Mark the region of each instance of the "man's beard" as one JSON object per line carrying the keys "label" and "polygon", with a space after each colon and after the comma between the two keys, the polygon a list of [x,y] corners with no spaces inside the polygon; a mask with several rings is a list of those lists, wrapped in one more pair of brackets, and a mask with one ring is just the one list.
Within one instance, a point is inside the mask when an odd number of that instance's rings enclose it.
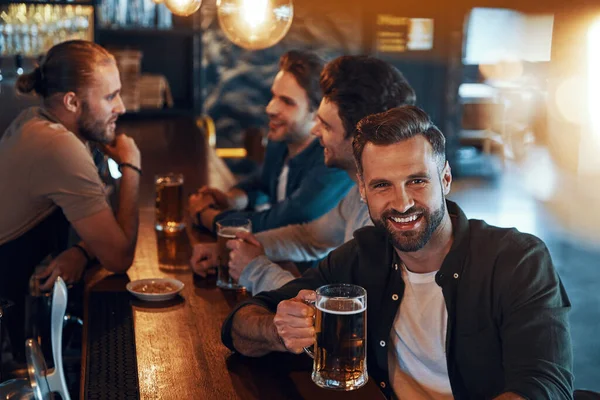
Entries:
{"label": "man's beard", "polygon": [[77,120],[77,125],[79,133],[83,138],[89,141],[105,144],[109,144],[113,139],[108,133],[109,123],[99,120],[94,119],[89,111],[89,108],[85,102],[82,107],[82,112],[81,117]]}
{"label": "man's beard", "polygon": [[[388,232],[390,239],[393,245],[398,251],[405,252],[414,252],[423,248],[429,241],[436,230],[442,222],[445,212],[445,201],[442,195],[442,202],[439,208],[430,213],[425,209],[421,207],[412,207],[403,214],[393,209],[389,209],[383,212],[380,219],[374,220],[374,225],[384,229]],[[415,213],[420,214],[423,221],[423,227],[417,231],[398,232],[391,226],[390,217],[397,217],[402,218]]]}

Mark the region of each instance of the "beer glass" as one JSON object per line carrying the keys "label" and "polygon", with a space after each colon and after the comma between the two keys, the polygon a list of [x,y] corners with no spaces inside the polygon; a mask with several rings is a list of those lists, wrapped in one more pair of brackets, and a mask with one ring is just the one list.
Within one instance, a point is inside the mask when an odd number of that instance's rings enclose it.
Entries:
{"label": "beer glass", "polygon": [[315,326],[316,338],[313,352],[305,347],[305,351],[314,359],[313,366],[312,379],[317,385],[324,388],[348,391],[358,389],[367,383],[368,377],[366,358],[366,337],[367,323],[366,319],[367,299],[366,290],[359,286],[348,284],[332,284],[320,287],[316,290],[315,311]]}
{"label": "beer glass", "polygon": [[230,276],[229,271],[230,249],[228,249],[226,245],[227,241],[236,238],[236,233],[242,231],[251,232],[251,221],[243,218],[233,218],[220,221],[216,223],[217,231],[217,255],[218,263],[217,286],[226,289],[232,289],[237,290],[245,288],[240,285]]}
{"label": "beer glass", "polygon": [[156,175],[155,180],[156,196],[155,211],[155,229],[159,231],[163,231],[167,233],[175,233],[185,229],[183,203],[183,188],[184,178],[182,174],[167,173],[169,174]]}

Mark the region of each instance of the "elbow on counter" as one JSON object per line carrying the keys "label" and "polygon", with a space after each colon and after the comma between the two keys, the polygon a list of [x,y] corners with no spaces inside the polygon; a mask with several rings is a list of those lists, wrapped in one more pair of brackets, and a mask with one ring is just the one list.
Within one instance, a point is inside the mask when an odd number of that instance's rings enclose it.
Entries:
{"label": "elbow on counter", "polygon": [[98,257],[100,261],[102,266],[107,270],[115,273],[120,274],[126,273],[133,263],[135,253],[135,249],[128,249],[124,251],[116,251],[111,253],[113,254],[108,254],[104,257]]}

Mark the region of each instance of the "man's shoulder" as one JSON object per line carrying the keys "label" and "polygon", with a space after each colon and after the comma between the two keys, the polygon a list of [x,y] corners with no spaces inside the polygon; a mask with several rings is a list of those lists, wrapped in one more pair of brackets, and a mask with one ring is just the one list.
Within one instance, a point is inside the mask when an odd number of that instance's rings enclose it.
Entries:
{"label": "man's shoulder", "polygon": [[516,251],[525,251],[537,246],[544,245],[544,243],[541,239],[534,235],[520,231],[515,228],[504,228],[491,225],[482,220],[470,219],[469,224],[471,247],[485,246],[489,249],[491,245],[501,251],[505,251],[509,250]]}

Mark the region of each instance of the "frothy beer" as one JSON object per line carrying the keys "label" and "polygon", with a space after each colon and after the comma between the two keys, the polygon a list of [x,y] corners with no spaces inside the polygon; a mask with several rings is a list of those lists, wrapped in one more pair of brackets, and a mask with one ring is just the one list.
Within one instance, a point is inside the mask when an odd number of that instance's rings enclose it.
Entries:
{"label": "frothy beer", "polygon": [[227,248],[227,243],[229,240],[236,239],[236,234],[241,231],[246,232],[251,232],[251,224],[249,220],[245,219],[232,219],[217,222],[217,259],[218,263],[217,270],[218,274],[217,285],[222,288],[227,289],[242,289],[242,287],[231,277],[229,273],[230,249]]}
{"label": "frothy beer", "polygon": [[155,209],[156,215],[156,229],[160,231],[172,232],[181,231],[184,227],[183,198],[183,177],[180,175],[166,175],[157,177],[156,182],[156,205]]}
{"label": "frothy beer", "polygon": [[230,228],[224,228],[219,232],[217,236],[218,258],[218,277],[219,281],[232,284],[233,280],[230,276],[229,271],[230,249],[228,249],[226,245],[228,240],[235,239],[237,231],[243,231],[246,229],[240,228],[236,228],[232,227]]}
{"label": "frothy beer", "polygon": [[323,298],[316,305],[316,314],[315,323],[316,337],[313,376],[313,380],[321,386],[346,390],[356,389],[364,385],[368,379],[366,363],[366,305],[357,299],[339,298],[333,297],[331,298]]}

